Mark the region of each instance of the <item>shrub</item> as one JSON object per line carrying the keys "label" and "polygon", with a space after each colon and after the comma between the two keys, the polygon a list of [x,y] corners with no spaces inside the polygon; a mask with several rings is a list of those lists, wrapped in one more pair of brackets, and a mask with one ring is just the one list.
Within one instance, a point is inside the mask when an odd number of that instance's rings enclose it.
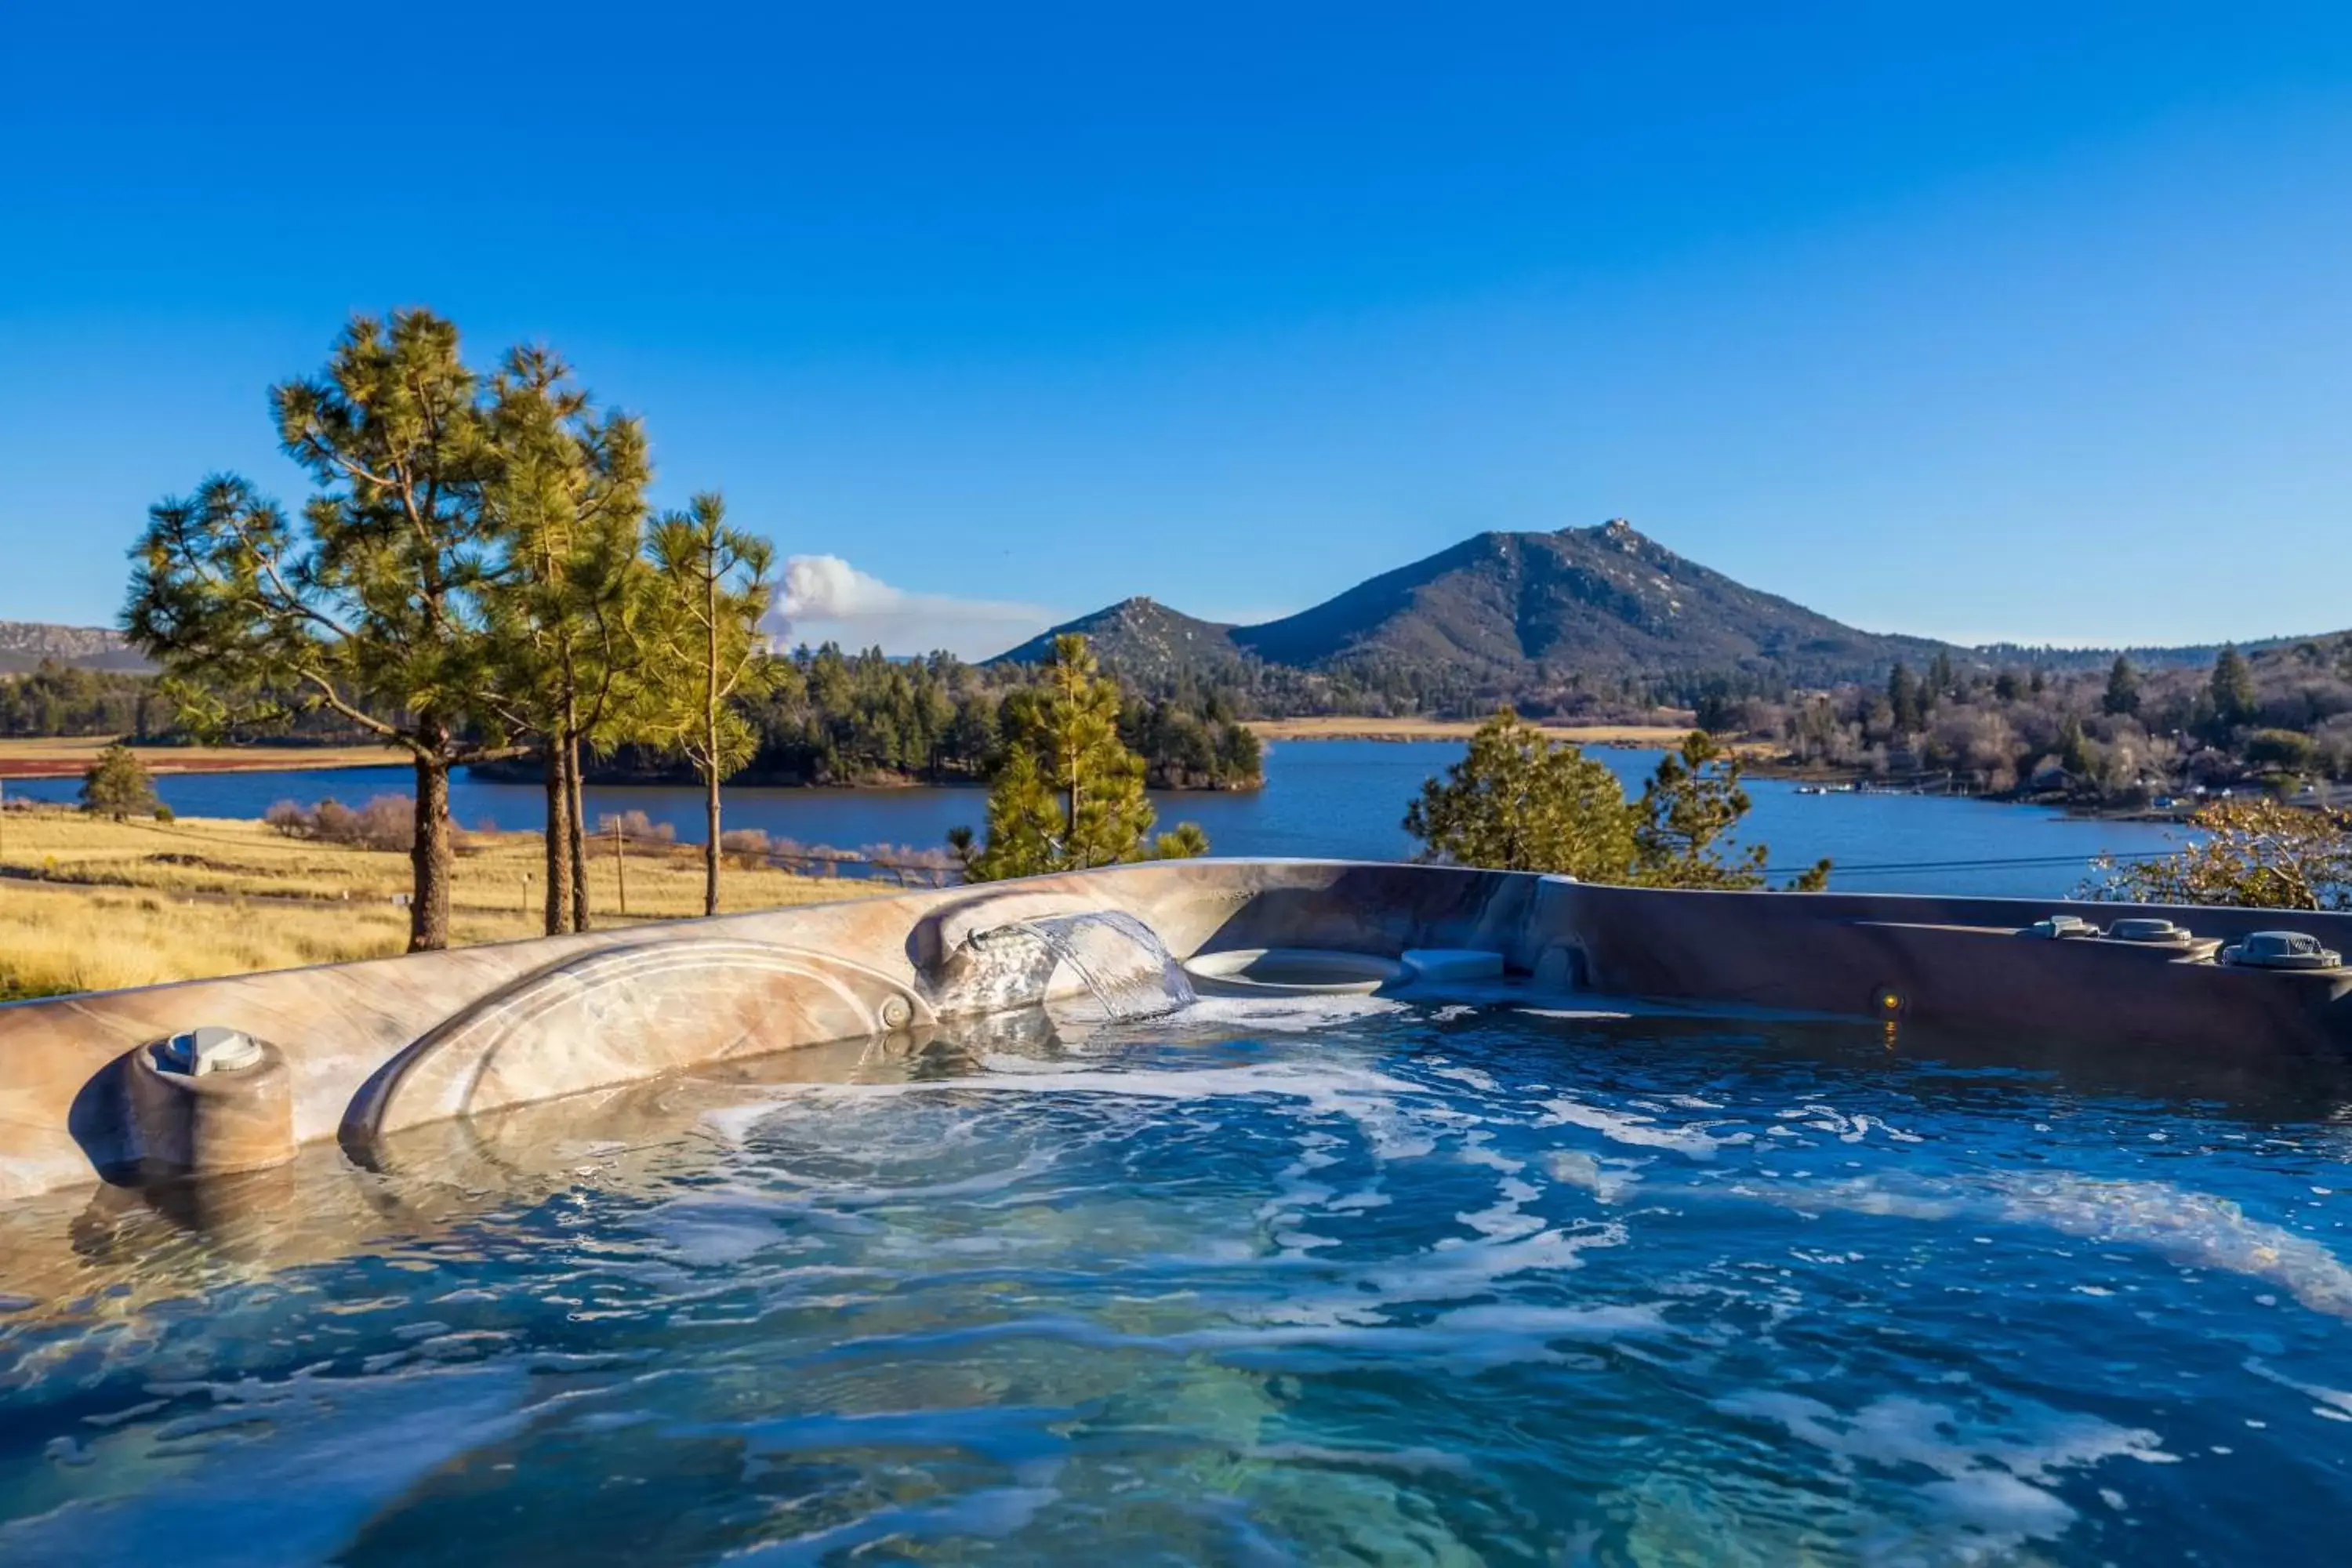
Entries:
{"label": "shrub", "polygon": [[2247,761],[2255,767],[2296,772],[2308,770],[2317,758],[2318,747],[2311,736],[2294,731],[2266,729],[2255,731],[2248,740],[2245,750]]}
{"label": "shrub", "polygon": [[597,833],[608,837],[616,834],[625,840],[667,845],[676,842],[676,829],[671,824],[653,822],[642,809],[633,809],[618,814],[604,814],[598,817]]}
{"label": "shrub", "polygon": [[407,852],[415,844],[414,803],[410,796],[388,794],[373,797],[357,811],[328,797],[307,808],[290,800],[277,802],[265,812],[263,820],[272,829],[287,837],[384,851]]}
{"label": "shrub", "polygon": [[2170,856],[2150,860],[2119,863],[2109,857],[2097,863],[2105,879],[2085,886],[2091,898],[2137,902],[2329,910],[2352,910],[2352,812],[2300,809],[2263,799],[2238,799],[2208,805],[2191,817],[2190,826],[2204,837]]}
{"label": "shrub", "polygon": [[355,816],[356,842],[371,848],[405,852],[415,847],[415,802],[407,795],[383,795],[373,798]]}
{"label": "shrub", "polygon": [[721,833],[719,843],[722,853],[735,857],[746,869],[755,869],[767,863],[771,853],[770,837],[764,830],[754,828],[728,829]]}
{"label": "shrub", "polygon": [[84,775],[80,792],[82,809],[89,814],[105,816],[120,821],[133,816],[151,815],[158,805],[149,773],[135,754],[119,742],[105,747]]}

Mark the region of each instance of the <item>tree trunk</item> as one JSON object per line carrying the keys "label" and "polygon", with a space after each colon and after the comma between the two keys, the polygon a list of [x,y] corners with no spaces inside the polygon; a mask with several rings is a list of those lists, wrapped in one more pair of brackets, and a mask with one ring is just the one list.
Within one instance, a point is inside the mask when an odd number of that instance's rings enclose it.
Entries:
{"label": "tree trunk", "polygon": [[415,758],[415,842],[412,850],[413,880],[409,952],[436,951],[448,947],[450,933],[450,884],[454,855],[449,817],[449,767],[440,748],[444,736],[428,732],[429,752],[420,752]]}
{"label": "tree trunk", "polygon": [[576,731],[570,734],[565,749],[567,782],[570,798],[569,858],[571,863],[573,929],[583,931],[590,929],[590,891],[586,863],[583,788],[579,738]]}
{"label": "tree trunk", "polygon": [[708,632],[705,712],[707,821],[705,916],[716,916],[719,912],[720,861],[719,699],[719,644],[717,595],[717,574],[713,568],[705,572],[706,598],[704,622]]}
{"label": "tree trunk", "polygon": [[541,746],[545,794],[544,928],[547,935],[562,934],[573,929],[574,888],[572,852],[572,798],[568,764],[568,750],[559,736],[551,736]]}
{"label": "tree trunk", "polygon": [[720,785],[716,767],[706,771],[706,802],[707,822],[705,914],[713,917],[719,912],[720,838],[721,822]]}

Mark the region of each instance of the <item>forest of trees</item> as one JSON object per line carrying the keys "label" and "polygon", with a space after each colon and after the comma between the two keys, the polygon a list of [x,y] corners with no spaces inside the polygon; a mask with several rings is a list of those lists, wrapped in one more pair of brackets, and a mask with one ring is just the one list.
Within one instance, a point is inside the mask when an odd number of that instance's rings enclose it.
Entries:
{"label": "forest of trees", "polygon": [[0,676],[0,734],[13,737],[108,735],[152,740],[172,733],[176,728],[175,706],[158,693],[154,678],[139,674],[93,670],[46,661],[32,671]]}
{"label": "forest of trees", "polygon": [[1548,722],[1617,722],[1643,719],[1662,706],[1680,705],[1709,678],[1696,675],[1601,675],[1543,662],[1511,670],[1363,655],[1344,658],[1313,670],[1231,657],[1141,680],[1106,654],[1104,668],[1142,695],[1173,700],[1192,712],[1221,711],[1249,719],[1328,715],[1379,718],[1411,716],[1478,721],[1506,706]]}
{"label": "forest of trees", "polygon": [[1712,731],[1773,741],[1793,764],[1897,778],[1936,775],[1971,790],[2116,802],[2247,783],[2352,778],[2352,635],[2337,635],[2246,655],[2225,646],[2209,669],[2139,670],[2120,655],[2104,671],[2061,672],[2037,668],[1956,669],[1943,658],[1916,672],[1898,665],[1884,687],[1850,687],[1779,698],[1708,693],[1698,703],[1699,722]]}
{"label": "forest of trees", "polygon": [[[1000,742],[1003,702],[1030,700],[1042,678],[1036,668],[971,666],[944,652],[916,659],[893,659],[876,648],[854,655],[829,645],[775,656],[757,692],[730,700],[749,727],[755,746],[737,782],[774,785],[981,782],[989,776]],[[1261,743],[1237,715],[1233,693],[1192,685],[1152,696],[1124,687],[1119,722],[1122,741],[1145,759],[1149,787],[1166,790],[1251,788],[1262,783]],[[28,673],[0,676],[0,736],[122,736],[156,744],[190,738],[174,702],[150,675],[90,670],[52,664]],[[618,743],[611,754],[583,759],[590,782],[690,779],[693,765],[674,750],[652,741]],[[330,712],[289,713],[231,727],[236,738],[354,739],[362,734]],[[537,781],[541,766],[534,756],[482,763],[491,775]]]}
{"label": "forest of trees", "polygon": [[[733,777],[740,784],[787,786],[979,783],[991,777],[1002,757],[1007,720],[1042,699],[1046,676],[1041,668],[975,666],[941,651],[918,659],[891,658],[877,648],[850,655],[829,644],[773,658],[760,692],[735,703],[753,740],[749,760]],[[1122,687],[1118,727],[1123,742],[1144,760],[1148,787],[1167,790],[1247,789],[1262,783],[1261,744],[1220,692],[1148,695]],[[593,782],[649,782],[687,777],[678,757],[656,744],[624,743],[585,765]],[[526,760],[489,767],[495,776],[532,776],[533,764]]]}

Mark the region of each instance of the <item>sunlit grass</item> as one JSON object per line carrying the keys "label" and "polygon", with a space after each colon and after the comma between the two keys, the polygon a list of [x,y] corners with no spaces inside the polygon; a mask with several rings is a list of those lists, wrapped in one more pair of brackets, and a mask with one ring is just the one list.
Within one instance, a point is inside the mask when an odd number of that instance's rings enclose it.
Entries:
{"label": "sunlit grass", "polygon": [[[405,948],[408,912],[393,900],[411,885],[406,854],[291,840],[256,822],[223,819],[113,822],[64,810],[7,811],[0,820],[0,995],[17,998],[390,955]],[[452,889],[453,942],[460,946],[541,934],[542,847],[536,833],[466,834]],[[701,913],[703,871],[698,849],[633,843],[625,857],[628,916],[618,913],[618,871],[608,840],[595,844],[589,874],[593,923],[601,928]],[[723,913],[803,904],[889,891],[878,883],[809,878],[730,864],[721,880]]]}

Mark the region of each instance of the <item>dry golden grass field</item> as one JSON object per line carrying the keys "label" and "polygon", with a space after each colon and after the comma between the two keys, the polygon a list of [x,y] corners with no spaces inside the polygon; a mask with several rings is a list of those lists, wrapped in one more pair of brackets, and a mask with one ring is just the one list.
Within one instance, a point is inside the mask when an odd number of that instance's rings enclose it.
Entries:
{"label": "dry golden grass field", "polygon": [[[52,994],[396,954],[405,947],[408,911],[392,901],[410,887],[406,854],[290,839],[253,820],[112,821],[50,807],[0,812],[0,998]],[[453,937],[462,945],[540,934],[542,842],[536,833],[463,834],[453,890]],[[694,847],[630,843],[625,855],[627,916],[618,912],[617,871],[609,839],[593,845],[589,873],[593,922],[599,928],[700,913],[703,867]],[[888,891],[888,884],[796,876],[730,863],[721,879],[725,912],[816,902]]]}

